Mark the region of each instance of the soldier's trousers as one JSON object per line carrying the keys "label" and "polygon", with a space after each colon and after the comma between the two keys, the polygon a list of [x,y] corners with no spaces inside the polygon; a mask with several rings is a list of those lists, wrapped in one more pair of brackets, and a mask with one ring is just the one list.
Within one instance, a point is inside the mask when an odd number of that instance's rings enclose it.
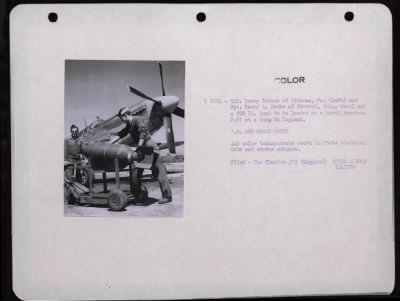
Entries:
{"label": "soldier's trousers", "polygon": [[[159,158],[160,151],[158,145],[151,139],[147,140],[143,145],[147,147],[152,147],[154,151],[153,164],[152,170],[153,176],[157,177],[162,195],[162,197],[168,199],[172,199],[172,192],[169,184],[168,179],[166,168],[164,164]],[[139,175],[140,179],[141,178],[143,171],[143,169],[141,169]]]}

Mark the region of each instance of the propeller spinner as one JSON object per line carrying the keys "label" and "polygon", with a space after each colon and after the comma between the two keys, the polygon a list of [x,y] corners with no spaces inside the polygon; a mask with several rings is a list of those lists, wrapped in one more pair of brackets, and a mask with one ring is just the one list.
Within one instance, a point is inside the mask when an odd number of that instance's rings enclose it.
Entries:
{"label": "propeller spinner", "polygon": [[174,96],[170,96],[166,95],[164,86],[164,82],[162,65],[159,61],[159,67],[161,82],[162,92],[162,96],[154,98],[148,96],[142,92],[130,86],[129,87],[130,92],[138,96],[151,101],[162,106],[163,118],[163,125],[165,129],[166,133],[166,138],[170,154],[176,154],[174,132],[173,134],[172,117],[171,113],[183,118],[184,118],[184,110],[178,107],[179,101],[178,97]]}

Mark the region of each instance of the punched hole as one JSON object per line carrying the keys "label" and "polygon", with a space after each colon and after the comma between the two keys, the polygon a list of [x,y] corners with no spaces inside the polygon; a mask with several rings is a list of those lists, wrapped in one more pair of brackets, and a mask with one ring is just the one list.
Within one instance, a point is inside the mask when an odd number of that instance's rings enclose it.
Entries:
{"label": "punched hole", "polygon": [[206,14],[202,12],[199,12],[196,16],[197,21],[200,22],[204,22],[206,19]]}
{"label": "punched hole", "polygon": [[353,20],[354,18],[354,13],[350,11],[348,12],[346,12],[344,16],[345,20],[349,22]]}
{"label": "punched hole", "polygon": [[58,15],[56,13],[52,12],[50,14],[49,12],[48,18],[50,22],[56,22],[58,18]]}

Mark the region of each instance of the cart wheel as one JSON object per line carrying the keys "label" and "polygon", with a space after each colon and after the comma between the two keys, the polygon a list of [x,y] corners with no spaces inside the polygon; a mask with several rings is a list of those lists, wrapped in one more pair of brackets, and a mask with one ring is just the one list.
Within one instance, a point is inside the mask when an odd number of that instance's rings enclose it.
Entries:
{"label": "cart wheel", "polygon": [[117,189],[112,191],[111,191],[108,196],[108,204],[111,210],[114,211],[121,211],[126,207],[127,201],[127,197],[125,193],[122,191]]}
{"label": "cart wheel", "polygon": [[93,184],[95,178],[95,174],[93,170],[89,167],[84,165],[81,167],[81,171],[77,170],[77,178],[80,184],[81,184],[89,188],[90,186],[90,178]]}
{"label": "cart wheel", "polygon": [[148,198],[148,191],[146,186],[142,184],[141,187],[141,191],[135,195],[135,202],[138,203],[145,203],[145,202]]}

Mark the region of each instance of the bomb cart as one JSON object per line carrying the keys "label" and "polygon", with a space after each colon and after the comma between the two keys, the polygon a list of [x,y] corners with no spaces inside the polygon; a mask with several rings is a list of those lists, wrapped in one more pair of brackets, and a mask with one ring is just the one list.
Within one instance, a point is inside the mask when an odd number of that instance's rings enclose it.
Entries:
{"label": "bomb cart", "polygon": [[[86,159],[76,163],[64,162],[64,194],[69,204],[84,205],[106,205],[113,211],[123,211],[129,202],[136,204],[142,204],[148,199],[148,191],[145,185],[141,183],[142,174],[144,169],[152,169],[154,164],[153,148],[141,146],[136,148],[121,144],[85,143],[82,147],[82,153]],[[129,191],[123,191],[121,188],[121,179],[120,172],[129,170]],[[99,192],[99,189],[94,190],[96,183],[94,170],[102,172],[102,180],[103,190]],[[115,188],[109,191],[107,181],[107,172],[113,172],[115,176]]]}

